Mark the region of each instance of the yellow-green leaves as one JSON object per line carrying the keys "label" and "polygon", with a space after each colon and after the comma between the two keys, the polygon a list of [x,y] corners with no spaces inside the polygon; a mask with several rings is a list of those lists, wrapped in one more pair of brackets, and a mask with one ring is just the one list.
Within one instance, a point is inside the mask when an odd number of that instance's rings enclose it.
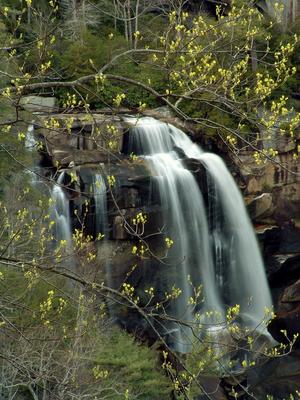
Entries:
{"label": "yellow-green leaves", "polygon": [[108,175],[107,178],[108,184],[111,188],[112,187],[114,186],[116,182],[116,178],[112,175]]}
{"label": "yellow-green leaves", "polygon": [[236,305],[227,309],[226,317],[227,319],[227,323],[230,324],[237,318],[240,313],[240,305],[236,304]]}
{"label": "yellow-green leaves", "polygon": [[119,93],[121,94],[117,94],[115,98],[113,100],[114,105],[117,107],[119,107],[124,99],[126,98],[126,95],[123,93]]}
{"label": "yellow-green leaves", "polygon": [[138,226],[136,225],[141,224],[144,225],[147,221],[147,217],[145,213],[144,215],[141,211],[140,214],[139,212],[133,220],[132,219],[133,225]]}
{"label": "yellow-green leaves", "polygon": [[144,233],[145,229],[145,225],[147,222],[147,215],[142,213],[143,212],[139,212],[132,220],[132,223],[134,228],[134,232],[136,236],[141,237]]}
{"label": "yellow-green leaves", "polygon": [[97,380],[101,379],[105,379],[108,378],[109,373],[108,370],[104,370],[98,365],[94,367],[93,368],[92,370],[94,378]]}
{"label": "yellow-green leaves", "polygon": [[172,247],[174,243],[173,240],[167,237],[166,236],[165,241],[166,247],[169,249]]}

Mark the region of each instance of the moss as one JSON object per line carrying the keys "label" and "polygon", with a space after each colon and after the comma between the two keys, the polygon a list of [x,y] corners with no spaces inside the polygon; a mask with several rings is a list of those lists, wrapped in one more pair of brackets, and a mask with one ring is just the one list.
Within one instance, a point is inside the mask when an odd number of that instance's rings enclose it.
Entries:
{"label": "moss", "polygon": [[[100,334],[100,340],[98,353],[93,360],[95,364],[101,366],[101,369],[107,369],[112,379],[118,383],[120,391],[128,390],[132,397],[136,396],[140,399],[151,400],[166,398],[170,395],[171,389],[170,381],[164,376],[162,368],[157,363],[157,355],[154,350],[147,347],[136,342],[133,336],[121,331],[117,327],[109,329],[104,335]],[[116,396],[112,399],[118,399],[120,396]]]}

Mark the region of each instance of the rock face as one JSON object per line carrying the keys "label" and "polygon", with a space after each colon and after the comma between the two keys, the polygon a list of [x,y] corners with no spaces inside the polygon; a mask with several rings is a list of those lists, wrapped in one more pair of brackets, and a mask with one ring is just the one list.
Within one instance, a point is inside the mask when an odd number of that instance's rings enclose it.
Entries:
{"label": "rock face", "polygon": [[32,96],[23,96],[20,101],[20,106],[26,110],[32,112],[48,112],[46,113],[55,112],[57,109],[57,101],[55,97],[45,97],[30,95]]}
{"label": "rock face", "polygon": [[[300,228],[299,224],[300,212],[300,161],[296,156],[298,143],[279,135],[271,146],[279,152],[274,163],[268,161],[257,165],[253,156],[253,150],[245,151],[239,154],[239,159],[232,157],[232,166],[243,193],[250,217],[254,221],[264,260],[273,297],[274,309],[276,316],[267,329],[277,341],[287,344],[288,341],[282,331],[286,331],[287,337],[292,341],[295,335],[300,334]],[[290,355],[267,361],[263,366],[255,368],[248,373],[247,387],[259,400],[271,395],[275,399],[288,398],[289,394],[299,390],[300,374],[299,367],[300,363],[299,342],[298,338]]]}
{"label": "rock face", "polygon": [[[155,176],[148,166],[132,154],[124,157],[120,152],[126,145],[126,132],[131,125],[126,118],[100,114],[87,117],[83,115],[51,115],[40,116],[35,123],[38,135],[44,144],[44,157],[52,170],[67,168],[66,191],[70,200],[74,228],[80,227],[79,221],[85,221],[85,232],[96,239],[97,231],[95,221],[99,206],[95,195],[97,175],[105,176],[108,214],[104,229],[105,238],[97,242],[97,265],[101,266],[107,282],[114,282],[115,288],[120,289],[125,281],[129,280],[137,289],[136,295],[147,302],[144,289],[149,283],[149,270],[151,270],[151,282],[159,282],[162,269],[164,274],[168,274],[168,266],[146,257],[138,265],[133,250],[134,245],[141,246],[138,236],[132,229],[132,222],[139,212],[147,213],[148,219],[145,234],[150,237],[148,244],[150,251],[155,249],[155,254],[162,258],[165,252],[161,244],[160,225],[162,212],[155,185]],[[300,177],[291,172],[300,171],[299,162],[293,159],[294,145],[283,141],[280,145],[278,160],[284,167],[269,162],[258,166],[254,161],[252,154],[245,152],[240,156],[242,161],[236,161],[237,176],[241,183],[250,216],[257,225],[257,232],[273,293],[277,317],[270,326],[270,333],[279,340],[284,339],[280,331],[285,328],[289,337],[300,331],[300,231],[297,227],[294,219],[300,216]],[[184,154],[179,154],[185,165],[194,175],[200,185],[206,205],[209,197],[205,170],[198,160],[186,159]],[[281,378],[287,388],[293,387],[294,378],[290,376],[290,366],[286,366],[284,371],[281,362],[276,361],[271,367],[276,369],[279,383]],[[138,316],[125,310],[118,310],[119,322],[129,330],[135,329]],[[273,381],[269,374],[266,378],[266,382],[261,382],[258,376],[252,376],[253,387],[257,384],[259,396],[270,388]],[[155,337],[141,319],[137,334],[143,337],[147,335],[149,342],[154,341]],[[290,365],[294,365],[298,352],[290,356]],[[223,398],[222,390],[217,398]]]}
{"label": "rock face", "polygon": [[251,218],[254,221],[258,221],[272,216],[275,210],[275,208],[273,202],[273,198],[271,193],[263,193],[258,196],[251,199],[250,200],[248,204],[247,203],[247,197],[246,200],[247,208]]}
{"label": "rock face", "polygon": [[[300,316],[297,291],[299,287],[300,271],[300,230],[296,223],[300,215],[300,160],[293,155],[297,152],[297,142],[275,133],[272,139],[272,147],[279,152],[274,163],[270,161],[257,165],[253,157],[253,152],[244,151],[235,162],[237,166],[237,173],[251,219],[257,224],[257,231],[263,254],[271,287],[273,292],[273,299],[277,316],[270,326],[271,333],[277,340],[284,340],[281,330],[287,330],[289,337],[300,331]],[[267,141],[261,144],[267,147],[271,144]]]}
{"label": "rock face", "polygon": [[279,153],[277,160],[278,164],[275,164],[270,161],[259,166],[255,164],[252,153],[241,155],[237,164],[240,176],[240,181],[244,191],[249,207],[250,214],[255,221],[261,221],[271,217],[280,225],[286,221],[300,216],[300,168],[299,161],[294,159],[293,155],[295,150],[296,144],[292,143],[293,149],[286,152]]}
{"label": "rock face", "polygon": [[290,398],[288,395],[293,394],[295,399],[296,390],[299,390],[300,374],[300,353],[298,349],[291,354],[281,357],[267,360],[262,366],[249,372],[248,381],[248,387],[250,392],[253,393],[256,399],[267,399],[269,395],[273,400],[280,400]]}
{"label": "rock face", "polygon": [[300,332],[300,304],[299,300],[300,288],[300,229],[292,224],[286,224],[281,227],[275,226],[261,226],[257,228],[257,232],[266,266],[269,281],[272,291],[276,317],[269,326],[269,330],[272,335],[277,341],[286,343],[287,341],[284,334],[280,331],[285,330],[289,338],[293,340],[293,335]]}
{"label": "rock face", "polygon": [[45,146],[46,154],[50,158],[53,165],[68,166],[71,161],[76,165],[107,161],[108,156],[119,158],[118,155],[123,143],[123,134],[127,125],[120,118],[99,114],[90,115],[82,114],[68,114],[64,115],[60,114],[45,114],[38,117],[35,123],[36,130],[43,141]]}
{"label": "rock face", "polygon": [[[300,280],[297,281],[285,289],[279,300],[277,314],[275,320],[270,323],[269,330],[276,340],[280,341],[278,342],[288,343],[296,338],[300,333]],[[299,347],[299,339],[297,339],[294,346]],[[298,266],[300,269],[300,257],[298,257]]]}

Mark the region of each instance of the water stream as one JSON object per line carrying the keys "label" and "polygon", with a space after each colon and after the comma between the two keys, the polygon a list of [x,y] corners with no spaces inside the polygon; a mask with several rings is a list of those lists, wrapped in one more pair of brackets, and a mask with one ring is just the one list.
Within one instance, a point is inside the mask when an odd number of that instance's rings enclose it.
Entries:
{"label": "water stream", "polygon": [[[272,309],[272,301],[260,252],[254,231],[246,211],[241,193],[221,158],[214,154],[204,152],[181,131],[173,126],[159,122],[151,118],[142,118],[135,121],[135,126],[131,129],[128,142],[128,153],[135,153],[147,160],[154,174],[164,212],[163,221],[165,235],[175,241],[168,254],[168,261],[173,267],[164,279],[169,281],[169,288],[173,285],[182,292],[169,308],[168,312],[179,321],[168,328],[172,333],[172,345],[177,351],[184,352],[189,351],[193,333],[184,323],[196,324],[205,327],[206,331],[223,333],[226,322],[226,313],[229,307],[240,306],[240,313],[237,321],[241,327],[262,332],[266,335],[265,309]],[[207,179],[208,207],[205,206],[204,196],[193,173],[184,166],[186,158],[199,160],[206,172]],[[199,305],[193,304],[194,290],[201,284],[203,300]]]}
{"label": "water stream", "polygon": [[[167,249],[166,259],[157,267],[148,260],[144,262],[146,282],[151,276],[156,280],[152,283],[161,294],[177,292],[172,301],[166,303],[165,310],[172,319],[160,324],[160,331],[174,350],[183,353],[189,352],[196,337],[209,336],[213,342],[228,341],[229,337],[227,315],[229,308],[239,305],[240,312],[235,322],[239,327],[267,336],[265,309],[272,310],[272,303],[263,263],[253,227],[247,214],[241,193],[221,158],[214,154],[204,152],[188,138],[185,133],[171,125],[149,118],[134,119],[129,117],[128,122],[133,126],[129,131],[126,153],[133,153],[144,159],[152,173],[152,183],[162,214],[160,234],[163,238],[172,240],[174,244]],[[55,222],[57,241],[65,240],[70,253],[72,252],[72,236],[70,219],[69,202],[62,187],[65,172],[61,172],[52,192],[52,218]],[[92,186],[94,201],[95,231],[106,236],[108,229],[107,187],[102,175],[95,173]],[[204,172],[200,176],[188,169],[188,161],[194,161]],[[110,267],[106,262],[107,284],[113,285]],[[153,268],[152,274],[149,268]]]}
{"label": "water stream", "polygon": [[102,234],[106,239],[108,223],[107,206],[107,189],[105,181],[102,175],[97,173],[94,177],[93,185],[92,185],[95,204],[95,229],[98,234]]}
{"label": "water stream", "polygon": [[72,237],[71,222],[69,205],[69,201],[62,187],[64,180],[65,175],[65,171],[62,171],[59,176],[57,180],[57,184],[54,185],[52,189],[51,196],[52,203],[50,208],[51,220],[54,221],[54,235],[57,246],[63,242],[65,247],[67,260],[66,265],[72,267],[73,261],[73,248]]}

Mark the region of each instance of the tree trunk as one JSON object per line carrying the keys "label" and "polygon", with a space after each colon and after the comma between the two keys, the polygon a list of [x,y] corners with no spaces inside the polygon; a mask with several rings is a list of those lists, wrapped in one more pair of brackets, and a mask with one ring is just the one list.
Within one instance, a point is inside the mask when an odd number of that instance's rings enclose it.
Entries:
{"label": "tree trunk", "polygon": [[116,0],[113,0],[114,10],[114,29],[117,30],[117,11]]}
{"label": "tree trunk", "polygon": [[258,65],[258,60],[257,53],[256,44],[254,40],[252,40],[251,53],[251,59],[252,71],[255,73],[257,71]]}
{"label": "tree trunk", "polygon": [[124,3],[123,10],[124,27],[124,31],[125,37],[127,42],[129,42],[128,32],[127,15],[126,7],[126,3]]}
{"label": "tree trunk", "polygon": [[138,48],[137,47],[138,41],[138,33],[137,35],[138,30],[138,26],[139,10],[139,0],[136,1],[135,16],[135,32],[134,45],[134,49]]}
{"label": "tree trunk", "polygon": [[131,1],[129,0],[127,0],[127,16],[128,28],[128,32],[130,47],[131,48],[133,47],[132,34],[131,14]]}

